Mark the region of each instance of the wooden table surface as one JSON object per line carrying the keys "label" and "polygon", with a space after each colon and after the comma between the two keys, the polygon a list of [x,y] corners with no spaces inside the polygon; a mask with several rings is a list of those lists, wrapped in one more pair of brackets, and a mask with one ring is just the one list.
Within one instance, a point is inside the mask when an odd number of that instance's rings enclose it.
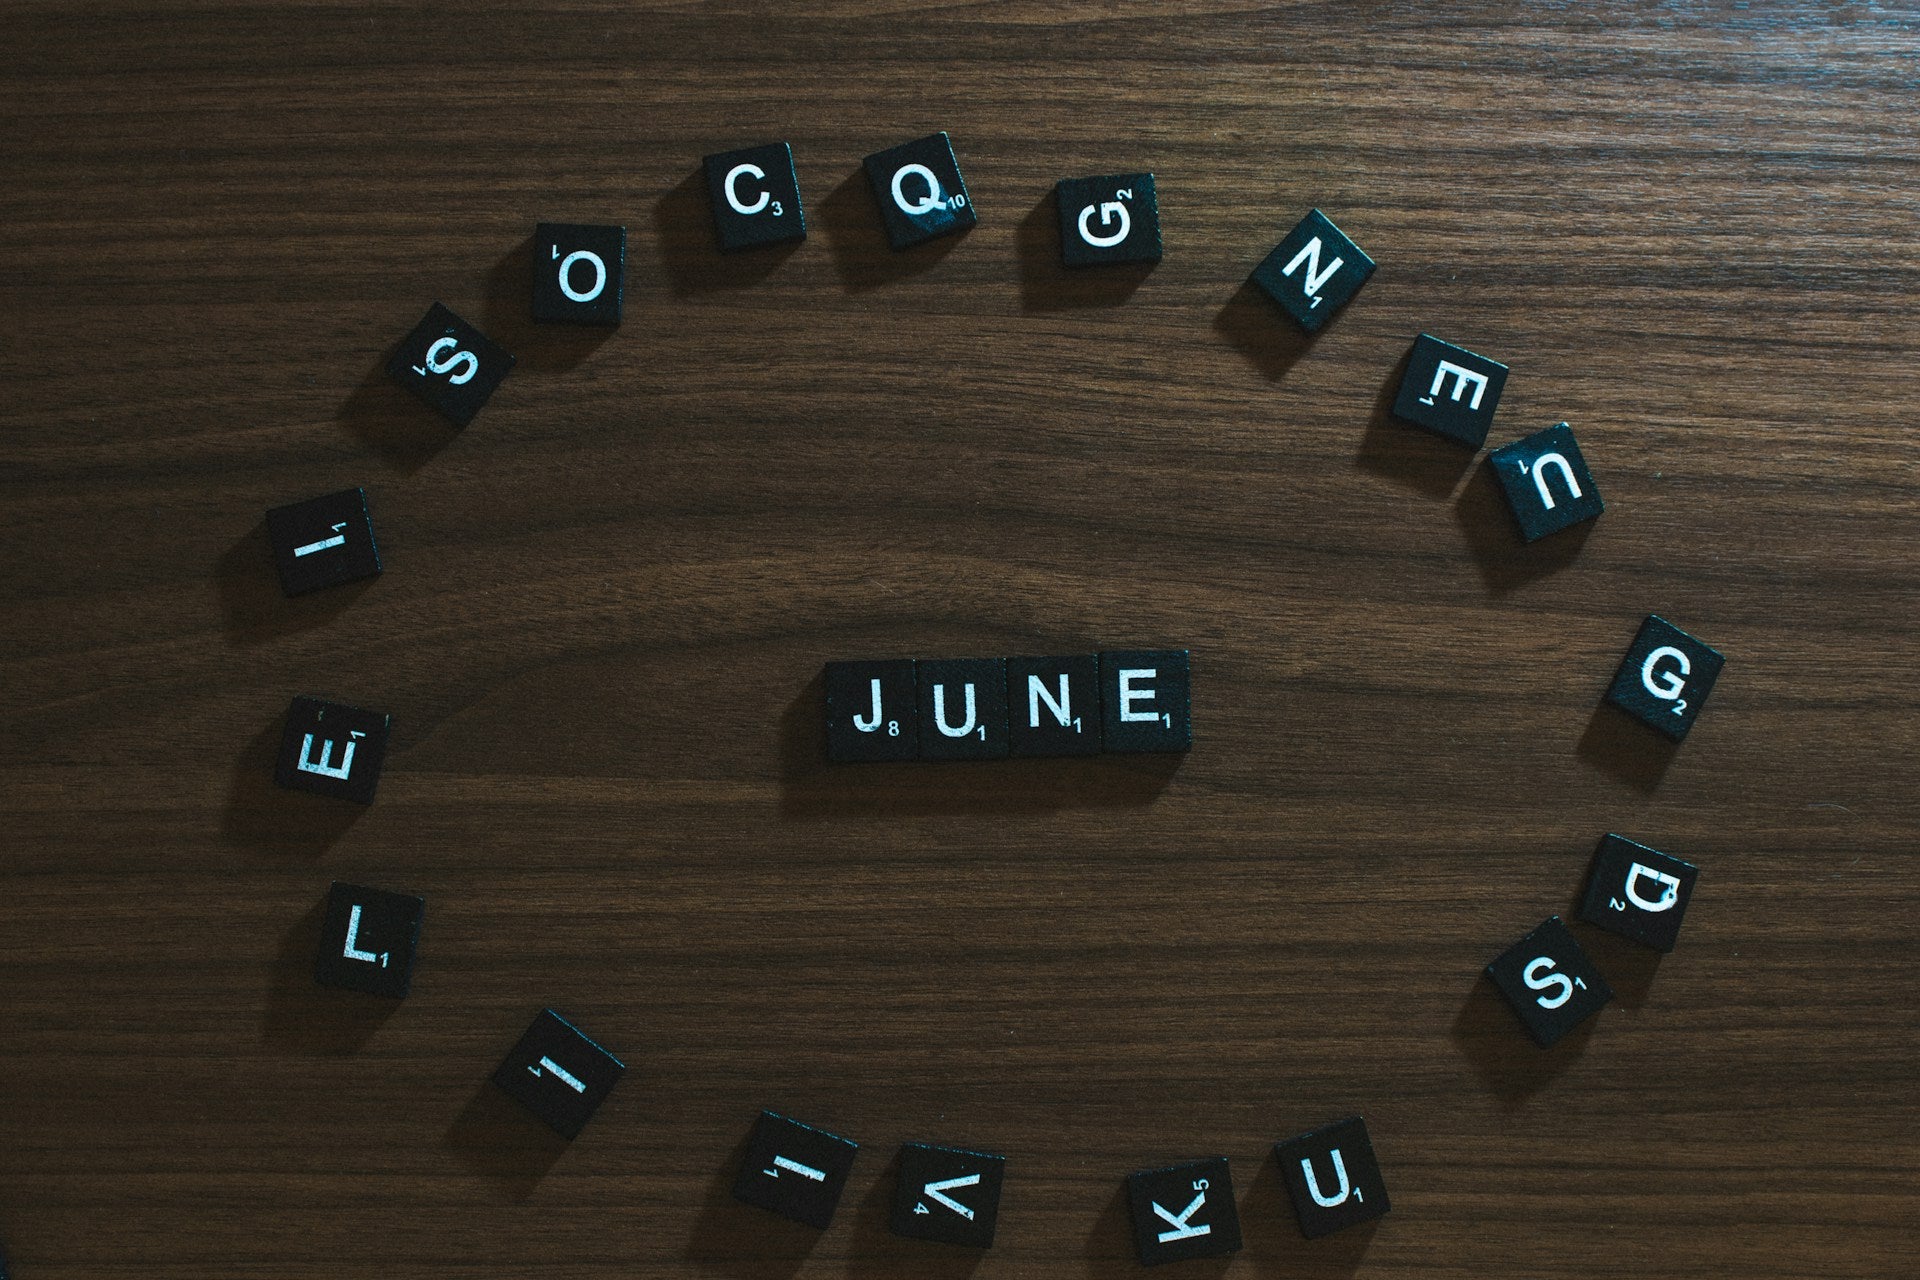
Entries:
{"label": "wooden table surface", "polygon": [[[1233,1262],[1169,1272],[1252,1277],[1911,1277],[1920,1273],[1916,570],[1920,8],[1901,4],[786,4],[13,3],[0,12],[0,498],[0,798],[7,949],[0,967],[0,1227],[18,1280],[1132,1275],[1122,1176],[1185,1156],[1232,1159],[1247,1244]],[[1189,757],[828,768],[821,758],[818,671],[827,659],[1079,651],[1190,647],[1196,744]],[[1555,1050],[1534,1049],[1480,967],[1547,914],[1572,915],[1595,843],[1616,830],[1702,867],[1679,949],[1667,958],[1577,925],[1620,998]],[[1589,532],[1522,548],[1481,464],[1385,414],[1405,348],[1425,329],[1512,365],[1492,442],[1571,420],[1609,503]],[[426,896],[420,965],[404,1003],[317,989],[310,974],[321,898],[335,877]],[[486,1082],[499,1057],[547,1004],[626,1057],[630,1072],[578,1141],[557,1141]],[[910,1139],[973,1146],[1009,1157],[998,1244],[983,1256],[886,1232],[893,1152]],[[731,1201],[741,1141],[767,1105],[863,1144],[838,1220],[821,1234]],[[395,744],[371,808],[276,789],[270,764],[289,697],[306,692],[391,712]],[[1354,1111],[1373,1131],[1394,1211],[1374,1227],[1303,1242],[1270,1144]],[[537,220],[623,222],[630,231],[626,321],[617,331],[555,331],[528,321],[529,236]],[[437,298],[517,354],[520,365],[470,428],[450,430],[381,374],[387,352]],[[1729,655],[1710,707],[1676,750],[1598,702],[1646,613],[1667,616]],[[813,235],[794,251],[720,258],[696,169],[705,152],[791,140]],[[1167,257],[1146,274],[1063,273],[1049,192],[1062,176],[1154,171]],[[264,508],[364,484],[388,568],[375,582],[284,599],[264,541]],[[935,129],[950,130],[981,217],[971,234],[900,255],[885,248],[860,158]],[[1313,342],[1241,283],[1289,225],[1317,204],[1381,263],[1360,296]]]}

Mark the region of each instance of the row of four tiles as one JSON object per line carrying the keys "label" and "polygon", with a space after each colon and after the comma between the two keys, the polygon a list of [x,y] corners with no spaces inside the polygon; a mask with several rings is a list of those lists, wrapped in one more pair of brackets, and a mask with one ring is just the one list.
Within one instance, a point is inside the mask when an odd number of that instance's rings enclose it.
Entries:
{"label": "row of four tiles", "polygon": [[827,758],[834,763],[921,760],[958,760],[1076,756],[1110,753],[1180,753],[1191,748],[1190,656],[1187,650],[1122,650],[1066,656],[981,659],[900,659],[829,662],[824,673]]}

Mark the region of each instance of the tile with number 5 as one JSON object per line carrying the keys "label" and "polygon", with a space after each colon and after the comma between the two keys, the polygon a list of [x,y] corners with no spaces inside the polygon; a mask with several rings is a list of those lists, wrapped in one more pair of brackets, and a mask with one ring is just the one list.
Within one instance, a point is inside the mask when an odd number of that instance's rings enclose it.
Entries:
{"label": "tile with number 5", "polygon": [[388,364],[388,375],[456,425],[464,427],[470,423],[514,366],[515,358],[437,301],[396,349]]}

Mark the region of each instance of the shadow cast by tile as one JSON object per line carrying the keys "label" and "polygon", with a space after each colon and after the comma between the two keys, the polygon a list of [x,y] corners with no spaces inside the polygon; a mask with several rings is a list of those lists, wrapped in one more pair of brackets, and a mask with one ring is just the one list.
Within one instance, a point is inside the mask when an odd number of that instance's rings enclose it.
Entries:
{"label": "shadow cast by tile", "polygon": [[[563,373],[573,369],[619,331],[617,326],[534,323],[531,310],[534,239],[531,234],[495,263],[487,275],[479,329],[515,357],[515,367],[501,387],[504,393],[514,378],[533,373]],[[623,277],[624,290],[631,275],[630,264]]]}
{"label": "shadow cast by tile", "polygon": [[1124,1176],[1117,1176],[1112,1193],[1096,1217],[1085,1240],[1084,1251],[1089,1276],[1109,1275],[1119,1268],[1137,1269],[1139,1264],[1133,1241]]}
{"label": "shadow cast by tile", "polygon": [[[898,1177],[899,1163],[897,1151],[878,1179],[852,1208],[854,1239],[846,1270],[847,1276],[883,1280],[904,1276],[925,1277],[929,1280],[963,1280],[973,1273],[987,1254],[984,1250],[940,1242],[906,1238],[893,1234],[890,1227],[892,1201]],[[841,1214],[846,1214],[849,1207],[843,1204]]]}
{"label": "shadow cast by tile", "polygon": [[1242,1201],[1240,1216],[1246,1247],[1242,1254],[1260,1274],[1304,1280],[1343,1280],[1358,1271],[1381,1223],[1376,1219],[1311,1241],[1299,1229],[1298,1216],[1271,1149],[1262,1160]]}
{"label": "shadow cast by tile", "polygon": [[671,292],[679,298],[752,287],[769,278],[805,241],[757,247],[728,253],[719,249],[703,166],[698,167],[656,201],[653,216],[657,252]]}
{"label": "shadow cast by tile", "polygon": [[1068,268],[1062,262],[1055,192],[1049,192],[1022,218],[1015,231],[1022,309],[1027,313],[1117,306],[1125,303],[1159,264],[1152,262]]}
{"label": "shadow cast by tile", "polygon": [[1216,315],[1213,324],[1215,331],[1242,354],[1268,381],[1282,380],[1295,364],[1312,350],[1319,335],[1306,333],[1249,280],[1244,281]]}
{"label": "shadow cast by tile", "polygon": [[1492,595],[1503,595],[1570,565],[1579,555],[1595,524],[1591,520],[1528,544],[1521,541],[1517,525],[1501,491],[1490,459],[1484,459],[1464,486],[1455,505],[1455,515],[1486,587]]}
{"label": "shadow cast by tile", "polygon": [[1508,1107],[1518,1107],[1568,1069],[1581,1056],[1596,1024],[1605,1019],[1605,1010],[1582,1023],[1550,1048],[1542,1049],[1534,1042],[1515,1012],[1483,972],[1476,972],[1473,985],[1450,1031],[1457,1050],[1473,1065],[1486,1087]]}
{"label": "shadow cast by tile", "polygon": [[320,986],[314,979],[314,965],[326,909],[324,890],[316,903],[287,931],[278,950],[262,1033],[262,1042],[298,1053],[322,1056],[345,1056],[357,1051],[400,1008],[402,1000]]}
{"label": "shadow cast by tile", "polygon": [[517,1204],[527,1200],[570,1144],[505,1095],[487,1077],[451,1123],[444,1137],[445,1146],[456,1153],[472,1172],[499,1186],[509,1200]]}
{"label": "shadow cast by tile", "polygon": [[1354,465],[1360,469],[1413,489],[1433,499],[1443,499],[1453,494],[1474,460],[1475,451],[1394,417],[1391,411],[1411,355],[1410,347],[1383,382],[1372,409]]}
{"label": "shadow cast by tile", "polygon": [[247,742],[240,754],[222,820],[221,837],[226,844],[247,847],[258,853],[307,858],[316,857],[337,841],[360,817],[367,807],[354,802],[280,787],[273,778],[284,728],[285,708],[276,712],[273,722]]}
{"label": "shadow cast by tile", "polygon": [[290,597],[285,595],[276,572],[264,518],[216,560],[214,575],[226,635],[234,644],[250,646],[324,625],[338,617],[378,580],[371,578]]}
{"label": "shadow cast by tile", "polygon": [[[342,428],[389,466],[405,474],[415,473],[456,438],[460,430],[388,377],[386,367],[391,352],[382,353],[338,411],[337,418]],[[395,335],[395,346],[402,335]]]}
{"label": "shadow cast by tile", "polygon": [[1613,991],[1615,1001],[1627,1008],[1637,1009],[1645,1005],[1665,953],[1580,920],[1579,911],[1584,895],[1584,879],[1574,900],[1563,914]]}
{"label": "shadow cast by tile", "polygon": [[864,292],[920,274],[938,264],[965,236],[965,232],[940,237],[905,250],[892,250],[864,168],[858,167],[820,202],[816,222],[826,239],[835,270],[847,292]]}
{"label": "shadow cast by tile", "polygon": [[1605,700],[1597,704],[1577,747],[1578,758],[1598,767],[1607,774],[1646,794],[1657,790],[1678,752],[1679,744],[1652,730]]}
{"label": "shadow cast by tile", "polygon": [[825,756],[824,677],[818,673],[781,716],[782,815],[787,818],[943,814],[1043,813],[1072,808],[1145,807],[1159,797],[1184,762],[1185,755],[1153,754],[952,762],[910,761],[830,765]]}
{"label": "shadow cast by tile", "polygon": [[716,1271],[738,1280],[785,1280],[798,1272],[817,1244],[821,1233],[806,1225],[736,1199],[732,1192],[733,1182],[750,1148],[750,1134],[737,1143],[724,1166],[710,1179],[687,1242],[685,1260],[705,1271]]}

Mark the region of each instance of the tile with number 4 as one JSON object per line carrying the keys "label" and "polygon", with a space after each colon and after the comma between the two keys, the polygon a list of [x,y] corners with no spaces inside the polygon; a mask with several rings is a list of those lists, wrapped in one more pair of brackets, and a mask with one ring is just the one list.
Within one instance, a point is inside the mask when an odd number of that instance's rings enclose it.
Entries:
{"label": "tile with number 4", "polygon": [[892,248],[898,251],[970,229],[978,222],[948,134],[941,132],[867,156],[863,162]]}
{"label": "tile with number 4", "polygon": [[910,659],[828,662],[824,670],[827,758],[834,763],[911,760],[919,758],[919,719],[916,663]]}
{"label": "tile with number 4", "polygon": [[1508,1000],[1535,1041],[1543,1048],[1551,1046],[1611,1000],[1613,992],[1579,943],[1558,916],[1552,916],[1489,964],[1485,973]]}
{"label": "tile with number 4", "polygon": [[264,520],[284,593],[291,596],[380,575],[382,568],[363,488],[355,488],[268,510]]}
{"label": "tile with number 4", "polygon": [[823,1231],[830,1225],[859,1147],[852,1141],[773,1112],[763,1111],[756,1121],[732,1192],[737,1199]]}
{"label": "tile with number 4", "polygon": [[1600,841],[1580,913],[1582,919],[1621,936],[1665,952],[1672,952],[1699,872],[1693,865],[1615,834],[1609,834]]}
{"label": "tile with number 4", "polygon": [[1114,753],[1175,753],[1188,751],[1192,743],[1189,651],[1107,651],[1100,654],[1100,698],[1103,720],[1103,750]]}
{"label": "tile with number 4", "polygon": [[314,969],[317,984],[396,998],[405,997],[409,992],[425,901],[415,896],[335,881],[329,892]]}
{"label": "tile with number 4", "polygon": [[1126,1182],[1137,1253],[1142,1265],[1230,1255],[1241,1248],[1242,1241],[1227,1160],[1221,1156],[1130,1174]]}
{"label": "tile with number 4", "polygon": [[515,358],[437,301],[397,348],[388,364],[388,375],[456,425],[463,427],[470,423],[514,366]]}
{"label": "tile with number 4", "polygon": [[1250,280],[1307,332],[1316,332],[1357,293],[1376,268],[1373,261],[1317,208],[1307,214],[1253,272]]}
{"label": "tile with number 4", "polygon": [[1060,226],[1063,265],[1070,267],[1161,261],[1162,247],[1154,175],[1147,173],[1061,180],[1056,186],[1055,197]]}
{"label": "tile with number 4", "polygon": [[1529,543],[1599,516],[1605,506],[1569,425],[1563,422],[1490,452],[1489,465],[1519,528],[1523,542]]}
{"label": "tile with number 4", "polygon": [[711,202],[718,245],[725,252],[805,240],[806,227],[790,144],[780,142],[709,155],[704,160],[704,171]]}
{"label": "tile with number 4", "polygon": [[540,223],[535,227],[531,313],[536,322],[618,327],[622,317],[626,228],[616,225]]}
{"label": "tile with number 4", "polygon": [[371,804],[384,761],[390,726],[390,716],[302,695],[293,699],[286,718],[275,776],[278,786]]}
{"label": "tile with number 4", "polygon": [[1011,721],[1010,754],[1015,757],[1053,757],[1097,754],[1101,750],[1102,728],[1099,691],[1099,660],[1096,654],[1045,657],[1015,657],[1007,660],[1007,694]]}
{"label": "tile with number 4", "polygon": [[1001,1156],[911,1142],[901,1147],[890,1228],[896,1235],[981,1248],[989,1248],[994,1241],[1005,1161]]}
{"label": "tile with number 4", "polygon": [[1274,1150],[1303,1234],[1311,1240],[1382,1216],[1391,1209],[1381,1172],[1363,1120],[1353,1116],[1276,1144]]}
{"label": "tile with number 4", "polygon": [[1507,366],[1424,333],[1418,336],[1410,354],[1392,411],[1395,417],[1427,429],[1470,448],[1478,449],[1485,441],[1509,372]]}
{"label": "tile with number 4", "polygon": [[543,1009],[497,1069],[492,1080],[502,1090],[563,1137],[576,1138],[626,1070],[622,1062],[551,1009]]}
{"label": "tile with number 4", "polygon": [[920,727],[920,758],[927,760],[996,759],[1009,755],[1009,724],[1005,659],[955,659],[951,660],[922,660],[916,663]]}
{"label": "tile with number 4", "polygon": [[1713,688],[1726,660],[1721,653],[1657,616],[1649,614],[1626,653],[1607,694],[1606,700],[1676,742],[1685,738]]}

